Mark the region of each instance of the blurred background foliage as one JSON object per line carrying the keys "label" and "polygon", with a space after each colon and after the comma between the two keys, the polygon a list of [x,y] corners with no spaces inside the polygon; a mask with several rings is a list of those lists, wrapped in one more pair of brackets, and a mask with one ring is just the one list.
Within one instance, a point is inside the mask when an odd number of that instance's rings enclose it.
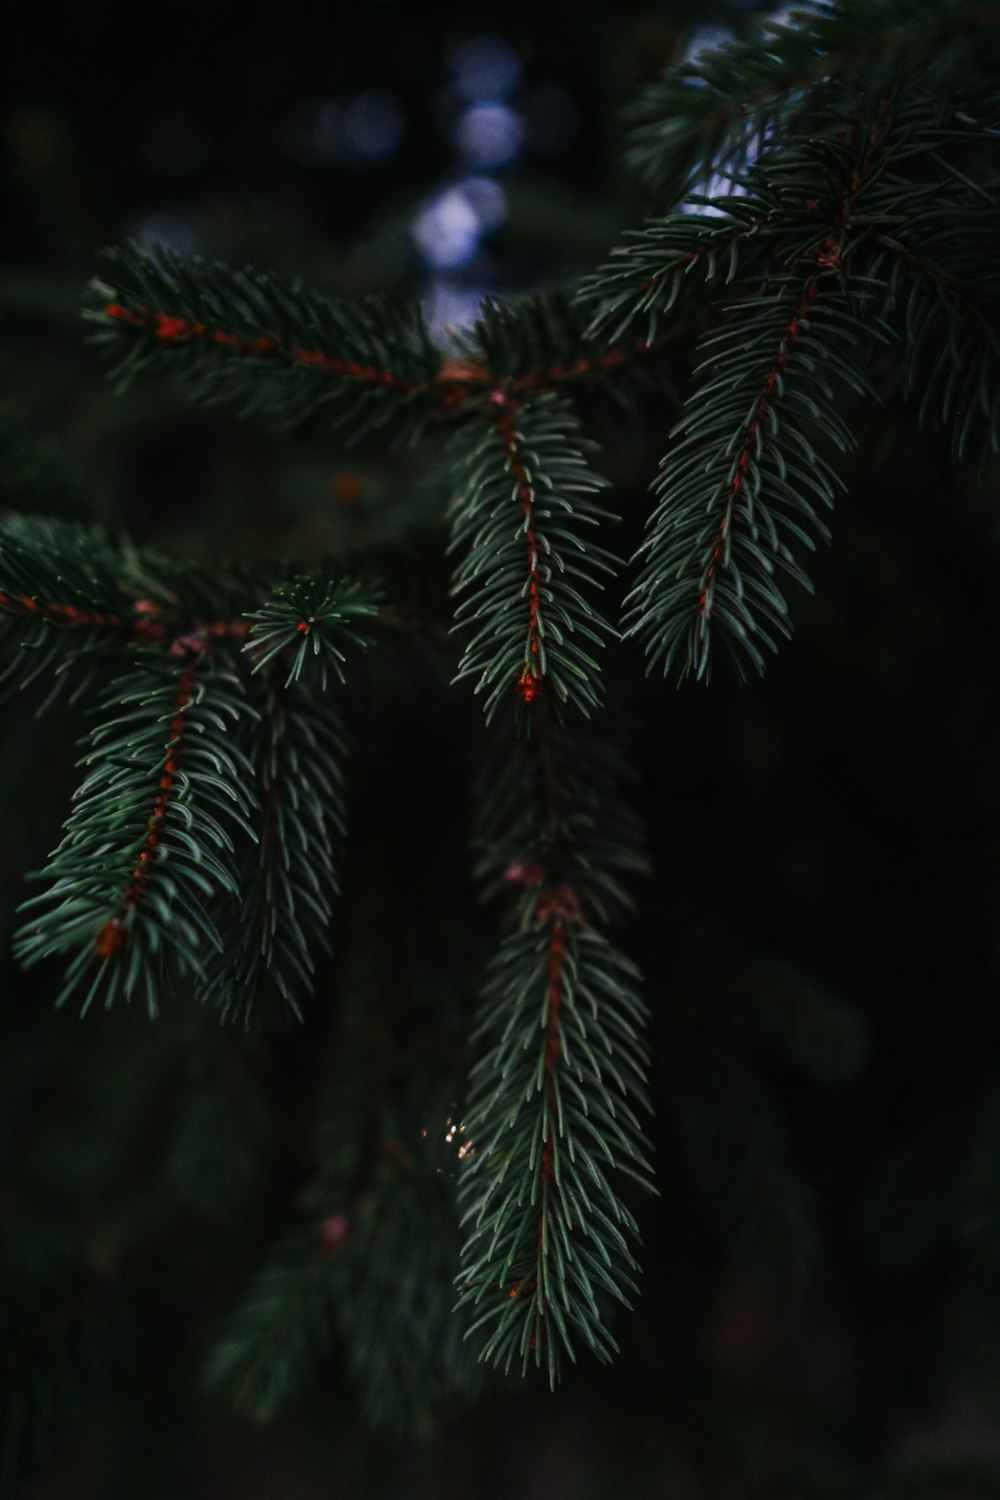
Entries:
{"label": "blurred background foliage", "polygon": [[[574,1372],[557,1393],[501,1381],[415,1438],[370,1435],[345,1354],[335,1351],[294,1407],[262,1426],[199,1395],[202,1346],[313,1173],[311,1122],[343,1014],[328,1002],[352,962],[351,934],[393,934],[380,971],[358,980],[385,1020],[390,1075],[409,1076],[429,1021],[456,1038],[452,1072],[432,1097],[461,1099],[461,1037],[485,950],[468,874],[468,706],[449,695],[439,653],[448,612],[434,489],[418,456],[339,452],[325,433],[289,439],[190,404],[168,380],[115,397],[81,331],[77,309],[99,247],[128,238],[269,268],[355,295],[379,288],[422,297],[439,338],[468,321],[485,290],[524,291],[584,272],[644,209],[621,169],[621,107],[667,60],[743,22],[745,5],[605,5],[257,4],[182,3],[114,20],[84,8],[27,7],[6,58],[0,127],[7,226],[0,251],[0,502],[22,510],[96,517],[146,543],[192,555],[299,555],[379,544],[419,527],[400,567],[434,650],[414,644],[412,672],[373,669],[352,776],[349,883],[336,946],[303,1027],[278,1017],[250,1037],[179,1001],[153,1026],[139,1012],[77,1017],[51,1009],[54,973],[20,974],[1,956],[2,1485],[33,1500],[174,1496],[226,1500],[449,1496],[711,1500],[970,1500],[1000,1495],[1000,1100],[997,909],[1000,887],[998,520],[995,495],[895,404],[865,413],[832,548],[815,563],[816,597],[798,600],[797,635],[760,683],[665,690],[623,656],[652,862],[628,945],[644,969],[653,1017],[659,1201],[643,1205],[644,1289],[638,1315],[619,1320],[620,1361]],[[54,843],[71,789],[81,709],[39,722],[21,697],[0,716],[0,925],[5,956],[23,881]],[[625,418],[602,435],[631,546],[658,454]]]}

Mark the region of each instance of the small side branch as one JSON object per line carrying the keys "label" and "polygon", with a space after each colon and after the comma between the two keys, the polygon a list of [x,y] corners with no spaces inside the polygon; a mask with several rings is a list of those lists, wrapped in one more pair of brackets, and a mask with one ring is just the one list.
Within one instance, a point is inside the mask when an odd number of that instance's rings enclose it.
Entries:
{"label": "small side branch", "polygon": [[757,458],[761,431],[768,417],[790,356],[818,293],[820,277],[817,271],[807,282],[798,305],[793,314],[739,445],[738,454],[725,493],[722,515],[711,552],[701,580],[697,610],[697,632],[699,637],[705,637],[712,613],[718,570],[728,568],[734,516]]}
{"label": "small side branch", "polygon": [[257,359],[282,360],[365,385],[411,394],[428,388],[421,382],[404,378],[388,369],[342,359],[325,352],[296,345],[285,346],[276,338],[268,336],[254,338],[244,337],[221,328],[210,328],[200,322],[145,307],[129,307],[117,302],[109,302],[104,309],[106,316],[115,321],[148,332],[161,346],[206,343],[235,354]]}
{"label": "small side branch", "polygon": [[126,919],[130,911],[139,904],[147,887],[175,790],[182,745],[187,722],[185,716],[194,696],[197,682],[198,660],[192,657],[180,679],[163,760],[158,788],[143,843],[117,911],[99,931],[95,940],[96,953],[105,962],[115,958],[124,948],[127,938]]}

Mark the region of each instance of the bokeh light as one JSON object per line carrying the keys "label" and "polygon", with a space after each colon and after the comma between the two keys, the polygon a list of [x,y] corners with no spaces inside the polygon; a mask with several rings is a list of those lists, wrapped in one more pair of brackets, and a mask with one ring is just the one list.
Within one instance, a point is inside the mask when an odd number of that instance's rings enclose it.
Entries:
{"label": "bokeh light", "polygon": [[429,265],[437,269],[455,268],[467,262],[477,250],[481,231],[479,219],[471,202],[459,188],[453,187],[445,190],[432,199],[414,221],[412,228],[413,237]]}
{"label": "bokeh light", "polygon": [[452,135],[455,147],[471,166],[487,169],[497,168],[506,165],[516,157],[520,149],[524,132],[521,116],[509,106],[498,103],[483,103],[474,105],[461,115],[455,124]]}

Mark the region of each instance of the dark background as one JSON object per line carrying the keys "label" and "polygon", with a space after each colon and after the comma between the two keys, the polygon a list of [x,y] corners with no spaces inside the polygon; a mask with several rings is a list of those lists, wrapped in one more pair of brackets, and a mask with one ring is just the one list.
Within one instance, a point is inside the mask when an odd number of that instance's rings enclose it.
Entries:
{"label": "dark background", "polygon": [[[949,466],[947,445],[892,402],[857,414],[859,439],[831,550],[814,561],[815,596],[796,600],[796,634],[761,681],[742,688],[723,670],[709,690],[642,682],[630,657],[613,664],[630,703],[653,870],[623,944],[642,963],[653,1017],[659,1200],[639,1206],[645,1242],[642,1304],[618,1323],[623,1355],[612,1368],[574,1370],[556,1396],[516,1384],[442,1420],[432,1439],[395,1443],[367,1436],[343,1388],[328,1381],[303,1410],[262,1430],[215,1412],[191,1423],[196,1465],[176,1494],[310,1500],[312,1496],[783,1497],[998,1494],[997,1239],[985,1231],[1000,1174],[997,1125],[998,627],[996,485]],[[643,208],[619,167],[622,104],[704,24],[739,25],[740,7],[511,5],[495,11],[395,4],[246,6],[211,4],[138,11],[119,24],[83,9],[30,11],[6,65],[2,127],[6,228],[0,251],[0,374],[5,388],[3,500],[18,508],[97,516],[155,545],[203,553],[315,552],[373,524],[344,504],[344,473],[383,489],[395,472],[378,452],[346,457],[319,434],[290,445],[223,412],[194,409],[168,381],[114,397],[76,313],[100,246],[127,238],[253,263],[356,294],[378,287],[423,296],[440,331],[487,290],[522,291],[585,271]],[[115,1110],[78,1081],[116,1052],[146,1056],[179,1022],[52,1013],[53,974],[19,975],[2,959],[12,1214],[36,1211],[50,1157],[72,1179],[74,1139],[115,1138]],[[386,854],[387,901],[420,884],[467,887],[461,741],[469,718],[447,693],[386,713],[383,745],[358,778],[352,827]],[[35,721],[17,699],[0,717],[0,932],[8,946],[23,879],[54,843],[70,789],[79,715]],[[57,1442],[29,1494],[34,1500],[107,1495],[102,1465],[132,1418],[112,1405]],[[604,430],[629,545],[640,537],[645,493],[672,418]],[[817,1082],[826,1043],[800,1039],[813,1074],[745,1022],[764,997],[830,1026],[828,1085]],[[522,137],[508,160],[463,160],[462,117],[479,102]],[[158,1407],[167,1433],[187,1419],[154,1366],[131,1395],[144,1423]],[[283,1038],[276,1067],[290,1100],[308,1073],[310,1041]],[[84,1176],[57,1201],[82,1224],[94,1213]],[[183,1316],[160,1310],[173,1369],[184,1365],[168,1327]],[[435,562],[425,587],[433,609],[441,604]],[[131,1144],[138,1163],[155,1147],[140,1134]]]}

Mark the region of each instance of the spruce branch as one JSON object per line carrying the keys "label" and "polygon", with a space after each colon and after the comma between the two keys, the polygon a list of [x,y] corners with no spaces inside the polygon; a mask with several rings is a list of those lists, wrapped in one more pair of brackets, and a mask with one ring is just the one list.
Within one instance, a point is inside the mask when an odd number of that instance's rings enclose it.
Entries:
{"label": "spruce branch", "polygon": [[526,704],[547,692],[558,705],[574,703],[585,711],[599,702],[598,664],[590,650],[601,645],[612,629],[591,604],[586,594],[602,587],[601,576],[615,573],[614,556],[598,543],[581,537],[580,530],[611,518],[594,498],[605,485],[586,465],[595,445],[581,436],[575,417],[563,400],[549,393],[522,407],[498,392],[488,422],[462,432],[458,458],[462,487],[452,509],[453,549],[463,554],[455,571],[454,592],[464,596],[455,611],[458,625],[474,624],[456,678],[476,677],[476,691],[485,693],[484,710],[489,721],[504,695],[513,689]]}
{"label": "spruce branch", "polygon": [[345,680],[343,666],[346,659],[344,647],[366,648],[371,642],[360,625],[378,616],[382,593],[372,584],[356,580],[332,582],[321,575],[304,575],[280,586],[272,598],[257,611],[249,612],[246,617],[251,623],[245,651],[250,655],[255,673],[270,666],[282,656],[290,663],[286,685],[312,677],[324,692],[331,672],[341,683]]}
{"label": "spruce branch", "polygon": [[429,340],[417,308],[399,309],[382,300],[361,304],[327,295],[252,269],[236,270],[220,263],[161,255],[157,260],[134,249],[104,251],[104,276],[91,284],[86,317],[99,328],[94,338],[119,360],[114,373],[122,387],[144,369],[169,366],[193,382],[197,398],[239,400],[244,414],[271,412],[291,421],[320,410],[353,441],[392,423],[395,436],[414,434],[426,416],[427,398],[440,371],[441,357]]}
{"label": "spruce branch", "polygon": [[574,1359],[579,1338],[603,1361],[617,1348],[601,1307],[606,1295],[628,1306],[637,1267],[632,1250],[638,1229],[613,1180],[621,1172],[649,1185],[642,1130],[632,1104],[644,1101],[645,1054],[641,1038],[643,1015],[634,966],[583,921],[571,888],[540,891],[531,924],[506,939],[492,968],[475,1039],[485,1049],[474,1068],[467,1122],[469,1145],[460,1187],[466,1236],[459,1300],[476,1314],[470,1331],[486,1331],[481,1357],[503,1367],[544,1367],[555,1385],[563,1353]]}
{"label": "spruce branch", "polygon": [[160,604],[142,596],[150,589],[151,579],[136,577],[135,554],[100,528],[8,512],[0,520],[0,642],[9,652],[0,675],[0,685],[7,691],[30,684],[43,675],[54,674],[54,685],[48,701],[67,686],[73,699],[80,699],[91,684],[96,667],[124,645],[149,643],[163,638],[167,631],[156,617]]}
{"label": "spruce branch", "polygon": [[636,774],[618,741],[617,730],[598,721],[577,722],[567,734],[547,719],[544,702],[535,703],[527,733],[520,733],[509,715],[492,725],[489,745],[485,748],[476,788],[476,870],[485,898],[518,896],[518,922],[530,922],[542,885],[570,886],[586,919],[602,926],[629,916],[635,904],[628,883],[637,876],[648,874],[640,822],[628,797]]}
{"label": "spruce branch", "polygon": [[600,932],[597,924],[629,907],[621,877],[642,867],[636,825],[622,802],[617,762],[600,751],[589,727],[571,735],[543,697],[529,703],[513,741],[498,734],[496,761],[507,763],[496,781],[484,776],[479,869],[489,889],[515,894],[516,929],[505,938],[490,971],[473,1040],[478,1052],[466,1116],[468,1148],[459,1179],[465,1233],[459,1302],[475,1317],[469,1331],[485,1335],[480,1357],[502,1367],[544,1367],[554,1386],[565,1354],[573,1359],[580,1338],[602,1360],[615,1350],[604,1307],[607,1297],[627,1304],[634,1290],[636,1224],[618,1188],[621,1173],[649,1188],[650,1172],[637,1111],[649,1108],[645,1090],[644,1012],[635,968]]}
{"label": "spruce branch", "polygon": [[521,399],[589,379],[605,384],[620,374],[651,382],[657,372],[657,355],[690,332],[687,324],[680,320],[648,337],[630,337],[623,341],[607,340],[593,327],[588,327],[586,300],[578,294],[555,291],[512,299],[487,298],[468,340],[468,357],[488,374],[486,397],[499,387],[512,398]]}
{"label": "spruce branch", "polygon": [[675,203],[698,182],[707,182],[715,175],[742,171],[755,152],[781,140],[825,129],[832,114],[856,109],[859,77],[874,94],[891,89],[902,71],[917,76],[931,72],[945,85],[960,80],[974,54],[1000,47],[1000,6],[956,0],[838,0],[834,5],[806,4],[780,21],[765,16],[752,24],[747,36],[698,53],[693,59],[670,66],[628,111],[633,127],[627,161],[663,203]]}
{"label": "spruce branch", "polygon": [[250,817],[257,841],[246,846],[240,870],[240,907],[227,906],[220,921],[221,947],[209,957],[199,988],[225,1018],[249,1021],[268,976],[299,1018],[312,985],[315,947],[326,948],[333,900],[338,890],[337,865],[345,824],[343,766],[347,748],[339,707],[329,696],[321,699],[308,694],[302,684],[268,681],[253,724],[254,742],[248,748],[249,758],[258,771],[258,807]]}
{"label": "spruce branch", "polygon": [[90,285],[85,317],[99,328],[93,339],[119,360],[113,371],[121,389],[146,370],[173,369],[192,382],[196,400],[240,400],[244,415],[270,411],[286,422],[301,421],[321,409],[352,443],[392,423],[395,437],[416,438],[429,418],[449,416],[487,400],[499,381],[517,397],[620,372],[642,375],[661,348],[687,331],[680,322],[653,341],[637,339],[610,345],[589,338],[569,296],[561,291],[484,303],[479,323],[459,355],[445,360],[429,341],[417,307],[401,308],[377,299],[359,305],[250,269],[239,271],[222,263],[109,249],[103,253],[108,273]]}
{"label": "spruce branch", "polygon": [[[870,275],[886,278],[886,316],[897,329],[905,351],[904,394],[919,400],[920,421],[937,420],[952,427],[955,459],[964,457],[976,428],[985,426],[986,446],[996,452],[1000,438],[1000,279],[996,249],[1000,244],[1000,184],[997,177],[1000,122],[996,97],[967,92],[961,99],[939,102],[916,93],[910,105],[912,116],[905,158],[891,157],[866,199],[861,226],[868,239]],[[960,168],[971,147],[975,149],[981,171],[975,182]],[[929,162],[938,170],[928,175]]]}
{"label": "spruce branch", "polygon": [[55,953],[71,954],[60,1004],[85,984],[84,1012],[100,997],[109,1006],[118,997],[141,996],[154,1014],[163,975],[201,971],[205,944],[218,949],[221,940],[208,908],[219,895],[237,896],[231,828],[253,836],[248,821],[251,769],[226,729],[247,710],[233,675],[198,652],[183,660],[148,652],[101,696],[104,719],[92,730],[83,763],[88,769],[66,825],[66,833],[42,875],[50,887],[23,905],[31,914],[17,938],[16,953],[28,965]]}
{"label": "spruce branch", "polygon": [[577,300],[591,313],[590,332],[618,339],[635,324],[646,329],[640,341],[650,348],[665,336],[660,329],[660,320],[673,312],[682,297],[689,305],[696,285],[706,290],[730,284],[738,274],[748,244],[767,234],[772,207],[749,190],[745,195],[713,200],[713,215],[695,213],[671,215],[653,222],[612,251],[610,260],[581,282]]}
{"label": "spruce branch", "polygon": [[776,278],[766,291],[737,305],[724,327],[703,341],[702,379],[678,428],[679,441],[664,462],[638,584],[629,597],[627,634],[643,636],[650,664],[708,681],[713,634],[720,631],[742,674],[745,662],[763,670],[763,648],[776,649],[775,635],[790,635],[787,604],[777,578],[782,572],[807,589],[810,585],[790,543],[810,547],[829,534],[816,506],[829,507],[841,482],[808,435],[810,427],[843,452],[852,442],[850,431],[831,407],[836,385],[867,393],[871,388],[856,361],[872,332],[865,314],[866,285],[835,268],[816,266]]}

